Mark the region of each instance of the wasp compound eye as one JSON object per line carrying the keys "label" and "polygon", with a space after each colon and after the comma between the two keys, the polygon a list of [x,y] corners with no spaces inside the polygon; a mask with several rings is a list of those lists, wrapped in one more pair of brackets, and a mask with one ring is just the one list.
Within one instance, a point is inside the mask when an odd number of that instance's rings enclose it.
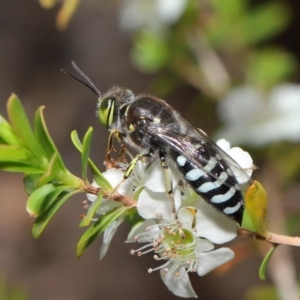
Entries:
{"label": "wasp compound eye", "polygon": [[113,121],[113,116],[114,112],[115,102],[113,99],[109,98],[105,98],[101,101],[99,109],[99,117],[100,123],[107,127],[108,128],[110,127]]}

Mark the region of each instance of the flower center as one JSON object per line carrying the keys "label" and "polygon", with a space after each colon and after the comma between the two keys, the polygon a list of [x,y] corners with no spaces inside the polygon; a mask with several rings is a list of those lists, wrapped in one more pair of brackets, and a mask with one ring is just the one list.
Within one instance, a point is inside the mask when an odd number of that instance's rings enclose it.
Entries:
{"label": "flower center", "polygon": [[[191,230],[184,228],[177,224],[166,225],[158,224],[147,228],[147,232],[142,233],[135,237],[137,242],[149,241],[149,231],[155,231],[151,239],[151,242],[136,250],[131,250],[131,254],[138,253],[138,257],[149,252],[155,251],[154,260],[167,260],[167,262],[158,268],[148,270],[149,274],[155,270],[164,269],[167,273],[169,265],[176,266],[176,268],[180,266],[186,267],[188,272],[196,270],[197,262],[196,239],[195,233]],[[147,235],[147,238],[143,237]]]}

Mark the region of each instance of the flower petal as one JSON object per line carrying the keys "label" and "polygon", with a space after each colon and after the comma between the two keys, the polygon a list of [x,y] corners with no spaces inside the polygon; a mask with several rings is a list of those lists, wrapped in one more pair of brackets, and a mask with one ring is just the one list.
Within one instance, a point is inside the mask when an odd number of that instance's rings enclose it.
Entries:
{"label": "flower petal", "polygon": [[223,139],[221,139],[217,141],[217,145],[224,151],[236,162],[242,167],[243,171],[239,168],[235,168],[233,164],[230,166],[239,184],[241,184],[247,182],[251,176],[253,171],[253,161],[249,153],[241,149],[240,147],[236,147],[230,148],[230,144],[227,140]]}
{"label": "flower petal", "polygon": [[175,272],[170,270],[166,272],[163,270],[160,271],[162,280],[170,291],[175,295],[180,297],[189,298],[194,297],[192,298],[197,298],[197,296],[192,287],[190,282],[189,277],[184,267],[178,267],[176,270],[176,275]]}
{"label": "flower petal", "polygon": [[205,252],[210,251],[214,249],[214,244],[209,241],[210,240],[199,238],[197,238],[197,241],[196,246],[197,252]]}
{"label": "flower petal", "polygon": [[147,230],[149,226],[151,226],[157,224],[156,220],[150,219],[139,223],[133,226],[129,233],[126,241],[124,242],[129,243],[136,242],[135,237],[139,234],[143,233],[143,241],[141,242],[152,242],[155,236],[159,230],[158,227],[154,227],[150,229],[152,230]]}
{"label": "flower petal", "polygon": [[109,248],[110,244],[111,241],[117,230],[119,225],[123,222],[124,218],[125,217],[120,217],[115,221],[110,224],[104,232],[102,246],[101,244],[100,253],[100,260],[105,256]]}
{"label": "flower petal", "polygon": [[[158,192],[166,192],[166,187],[164,171],[159,160],[155,160],[149,167],[145,167],[144,170],[143,179],[145,187],[146,186],[153,191]],[[172,186],[176,187],[181,177],[182,176],[177,167],[175,168],[172,162],[171,164],[168,159],[168,164],[171,170],[171,174]]]}
{"label": "flower petal", "polygon": [[200,201],[197,205],[196,224],[197,236],[207,239],[213,243],[217,244],[221,244],[229,241],[235,238],[237,234],[237,223],[229,218],[222,214],[210,205],[204,201]]}
{"label": "flower petal", "polygon": [[230,142],[225,139],[219,139],[216,143],[223,151],[228,152],[230,149]]}
{"label": "flower petal", "polygon": [[96,212],[98,215],[102,215],[102,214],[106,213],[116,207],[122,206],[123,205],[122,203],[111,200],[106,199],[102,199],[101,205],[100,206],[97,210]]}
{"label": "flower petal", "polygon": [[163,170],[161,166],[161,164],[159,160],[158,160],[154,162],[144,171],[144,184],[145,186],[153,191],[158,192],[166,192],[166,187]]}
{"label": "flower petal", "polygon": [[137,205],[137,210],[140,216],[145,219],[153,219],[162,218],[168,221],[172,221],[173,217],[171,211],[171,205],[170,200],[166,192],[158,193],[160,192],[155,192],[146,187],[141,193]]}
{"label": "flower petal", "polygon": [[203,276],[225,263],[232,259],[234,257],[234,253],[231,249],[223,247],[224,248],[217,249],[217,250],[204,253],[198,253],[198,258],[199,262],[197,268],[197,272],[199,276]]}
{"label": "flower petal", "polygon": [[124,176],[124,172],[120,170],[115,168],[112,168],[102,173],[104,177],[108,180],[112,187],[115,188],[122,180]]}
{"label": "flower petal", "polygon": [[181,223],[185,226],[191,228],[192,228],[192,225],[195,219],[194,209],[191,207],[182,207],[178,212],[178,218],[180,222]]}

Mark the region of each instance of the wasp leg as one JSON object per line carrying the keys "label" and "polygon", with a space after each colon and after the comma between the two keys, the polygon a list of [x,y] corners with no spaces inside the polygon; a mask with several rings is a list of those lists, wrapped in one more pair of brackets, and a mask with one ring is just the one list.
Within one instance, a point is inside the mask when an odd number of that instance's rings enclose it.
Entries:
{"label": "wasp leg", "polygon": [[106,167],[106,169],[109,169],[115,167],[116,163],[114,159],[112,159],[111,154],[114,151],[116,151],[114,147],[113,146],[113,140],[118,137],[118,132],[116,131],[112,131],[109,136],[107,150],[106,157],[104,163],[104,164]]}
{"label": "wasp leg", "polygon": [[168,195],[171,203],[171,209],[173,216],[174,214],[174,218],[178,223],[178,218],[175,205],[175,201],[173,195],[173,191],[172,176],[171,171],[166,161],[166,158],[164,153],[159,153],[159,156],[161,163],[162,168],[164,173],[164,177],[166,189]]}
{"label": "wasp leg", "polygon": [[118,157],[118,161],[125,163],[127,163],[126,154],[126,147],[123,143],[121,146],[121,149]]}
{"label": "wasp leg", "polygon": [[126,179],[127,180],[136,166],[138,162],[151,155],[152,154],[149,153],[145,154],[139,154],[132,159],[132,160],[125,171],[124,174],[122,181],[115,187],[113,193],[118,191],[119,188],[123,183]]}

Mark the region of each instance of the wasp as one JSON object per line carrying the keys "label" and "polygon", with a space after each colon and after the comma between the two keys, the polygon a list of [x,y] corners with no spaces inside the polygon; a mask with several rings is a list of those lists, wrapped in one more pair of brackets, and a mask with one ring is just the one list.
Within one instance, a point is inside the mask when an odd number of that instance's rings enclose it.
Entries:
{"label": "wasp", "polygon": [[[134,149],[138,154],[132,161],[124,174],[125,178],[129,177],[138,160],[145,158],[155,159],[159,158],[166,175],[170,170],[167,161],[167,157],[171,159],[182,174],[185,182],[191,186],[193,190],[216,209],[241,225],[244,208],[244,192],[251,185],[251,180],[245,170],[215,143],[209,139],[205,133],[189,124],[184,118],[165,101],[148,94],[135,95],[131,90],[116,86],[102,94],[85,74],[72,62],[74,69],[79,73],[83,80],[67,71],[61,70],[82,83],[92,90],[98,97],[98,112],[100,123],[105,126],[111,133],[109,140],[108,152],[111,151],[113,138],[117,136],[125,146]],[[172,187],[169,179],[166,184],[168,193],[172,198]],[[175,213],[174,200],[171,209]],[[237,174],[242,180],[238,181]],[[170,179],[170,174],[165,177]]]}

